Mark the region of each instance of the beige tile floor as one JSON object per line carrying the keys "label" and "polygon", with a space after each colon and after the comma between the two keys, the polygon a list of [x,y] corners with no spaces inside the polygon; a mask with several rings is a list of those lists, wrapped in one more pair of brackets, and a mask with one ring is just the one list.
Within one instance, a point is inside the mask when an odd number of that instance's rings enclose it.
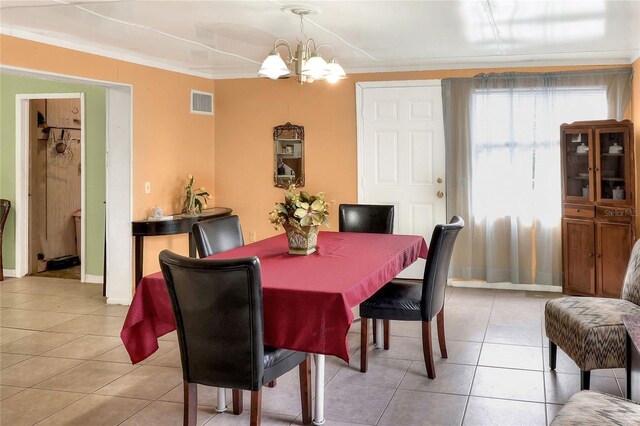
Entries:
{"label": "beige tile floor", "polygon": [[[436,344],[436,380],[426,378],[421,347],[420,324],[393,321],[391,328],[391,348],[388,352],[371,348],[369,373],[359,374],[359,324],[355,323],[349,335],[352,358],[351,366],[336,358],[328,358],[326,376],[326,426],[463,424],[468,425],[546,425],[569,396],[579,390],[578,368],[560,351],[556,373],[548,370],[547,344],[543,327],[544,302],[553,294],[454,288],[448,288],[446,308],[448,359],[440,359]],[[0,424],[8,425],[181,425],[182,400],[180,359],[175,333],[163,337],[157,353],[138,365],[131,365],[118,335],[128,307],[106,305],[101,295],[101,286],[60,279],[29,277],[24,279],[8,279],[0,283]],[[279,379],[277,388],[265,388],[263,400],[263,424],[268,425],[301,424],[296,370]],[[240,416],[214,412],[215,390],[201,386],[197,423],[209,425],[248,425],[248,396],[245,392],[245,413]],[[625,389],[624,370],[601,370],[592,373],[592,388],[618,395]]]}

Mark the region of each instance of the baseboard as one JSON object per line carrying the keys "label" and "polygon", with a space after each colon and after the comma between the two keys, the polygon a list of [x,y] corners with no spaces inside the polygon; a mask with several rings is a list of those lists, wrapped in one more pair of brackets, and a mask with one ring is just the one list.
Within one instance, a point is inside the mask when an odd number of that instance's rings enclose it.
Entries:
{"label": "baseboard", "polygon": [[127,306],[131,304],[131,299],[125,300],[121,299],[107,298],[107,304],[110,305],[127,305]]}
{"label": "baseboard", "polygon": [[16,270],[14,269],[3,269],[3,276],[6,277],[16,277]]}
{"label": "baseboard", "polygon": [[561,286],[530,284],[516,284],[508,282],[490,283],[482,281],[457,281],[449,280],[448,285],[453,287],[476,288],[510,290],[532,291],[536,291],[560,293],[563,291]]}
{"label": "baseboard", "polygon": [[93,275],[85,274],[85,279],[83,282],[87,283],[102,284],[103,282],[103,275]]}

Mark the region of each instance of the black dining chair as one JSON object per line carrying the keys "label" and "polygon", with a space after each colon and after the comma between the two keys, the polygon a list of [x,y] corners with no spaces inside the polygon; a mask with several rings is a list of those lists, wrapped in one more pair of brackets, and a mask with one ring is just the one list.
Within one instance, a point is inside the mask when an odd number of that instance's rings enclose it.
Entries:
{"label": "black dining chair", "polygon": [[[438,224],[434,229],[428,251],[423,279],[421,284],[405,280],[395,279],[387,284],[367,300],[360,304],[360,314],[365,324],[365,318],[408,321],[422,321],[422,338],[424,359],[428,377],[432,380],[436,377],[432,351],[431,322],[437,316],[438,339],[442,358],[447,358],[444,321],[444,310],[445,290],[449,267],[455,241],[459,232],[464,226],[464,222],[459,216],[454,216],[449,224]],[[365,345],[361,350],[361,371],[366,372],[367,368],[367,353]],[[385,333],[385,348],[389,347],[389,335]],[[363,336],[367,335],[366,325],[361,330]]]}
{"label": "black dining chair", "polygon": [[[199,257],[202,258],[245,245],[244,244],[243,235],[239,219],[237,215],[233,215],[224,217],[215,218],[204,221],[197,222],[191,227]],[[272,388],[277,385],[275,380],[267,385]]]}
{"label": "black dining chair", "polygon": [[0,199],[0,281],[4,280],[3,271],[2,246],[3,232],[5,224],[11,208],[11,201],[4,199]]}
{"label": "black dining chair", "polygon": [[260,425],[262,387],[299,365],[299,369],[303,424],[311,423],[310,357],[305,353],[265,346],[263,340],[263,306],[260,263],[257,257],[222,260],[195,259],[174,254],[167,250],[160,252],[160,264],[174,312],[184,380],[184,426],[196,425],[197,409],[197,384],[233,389],[233,413],[239,415],[242,411],[242,390],[251,391],[251,425]]}
{"label": "black dining chair", "polygon": [[388,234],[393,234],[394,209],[394,205],[377,205],[355,204],[339,204],[339,232],[346,232],[379,233]]}
{"label": "black dining chair", "polygon": [[200,258],[206,257],[244,245],[243,235],[238,216],[232,215],[223,217],[197,222],[192,226],[192,232]]}
{"label": "black dining chair", "polygon": [[[371,233],[392,234],[394,222],[394,205],[343,204],[339,205],[339,232],[354,232]],[[361,334],[361,343],[362,351],[366,351],[368,344],[368,332]],[[383,320],[384,335],[388,335],[390,331],[390,325],[389,320]],[[374,319],[373,324],[373,342],[376,343],[377,327],[377,323]],[[361,318],[361,327],[365,327],[368,330],[368,318]],[[386,343],[389,338],[385,338]],[[361,371],[366,373],[366,369]]]}

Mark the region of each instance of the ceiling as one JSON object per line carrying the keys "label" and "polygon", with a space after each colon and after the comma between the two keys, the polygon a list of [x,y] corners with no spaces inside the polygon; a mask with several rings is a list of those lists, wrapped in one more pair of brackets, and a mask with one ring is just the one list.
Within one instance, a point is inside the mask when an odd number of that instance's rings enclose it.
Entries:
{"label": "ceiling", "polygon": [[[640,0],[629,1],[561,0],[518,1],[488,0],[464,1],[309,1],[296,0],[296,4],[312,8],[315,12],[305,18],[304,32],[319,44],[329,44],[347,73],[478,67],[589,64],[628,64],[640,57]],[[274,0],[254,1],[52,0],[0,0],[0,29],[2,33],[210,78],[255,77],[261,62],[273,47],[275,39],[284,38],[294,45],[301,26],[299,18],[283,8],[291,3]],[[330,48],[322,48],[321,52],[327,61],[332,56]]]}

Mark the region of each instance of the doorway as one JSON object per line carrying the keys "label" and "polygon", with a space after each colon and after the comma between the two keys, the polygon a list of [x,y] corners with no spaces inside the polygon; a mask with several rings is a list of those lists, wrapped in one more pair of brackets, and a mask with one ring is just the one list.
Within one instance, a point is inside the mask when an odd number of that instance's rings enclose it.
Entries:
{"label": "doorway", "polygon": [[[364,82],[356,84],[357,131],[358,141],[358,202],[368,204],[390,204],[395,206],[394,233],[421,235],[429,242],[435,224],[446,222],[445,169],[445,150],[441,87],[440,80],[416,81]],[[420,259],[401,273],[398,277],[419,279],[423,277],[425,261]]]}
{"label": "doorway", "polygon": [[82,240],[82,223],[81,219],[84,146],[83,116],[81,112],[84,108],[84,100],[82,94],[64,98],[65,94],[55,94],[50,99],[29,99],[29,224],[28,275],[81,280]]}
{"label": "doorway", "polygon": [[[0,72],[8,74],[60,82],[82,84],[105,88],[106,92],[106,205],[105,212],[106,230],[106,256],[105,267],[106,275],[81,277],[82,282],[106,282],[106,295],[108,304],[130,304],[133,293],[132,244],[131,231],[132,209],[132,151],[133,125],[132,106],[133,90],[131,85],[122,83],[84,78],[32,70],[4,65],[0,65]],[[43,95],[33,94],[16,94],[16,139],[15,159],[16,163],[15,210],[15,269],[13,275],[20,278],[28,273],[28,142],[27,144],[29,99],[51,97],[48,93]],[[86,214],[82,218],[82,231],[84,233]],[[86,239],[81,235],[82,245]],[[65,97],[69,97],[70,93],[65,93]]]}

